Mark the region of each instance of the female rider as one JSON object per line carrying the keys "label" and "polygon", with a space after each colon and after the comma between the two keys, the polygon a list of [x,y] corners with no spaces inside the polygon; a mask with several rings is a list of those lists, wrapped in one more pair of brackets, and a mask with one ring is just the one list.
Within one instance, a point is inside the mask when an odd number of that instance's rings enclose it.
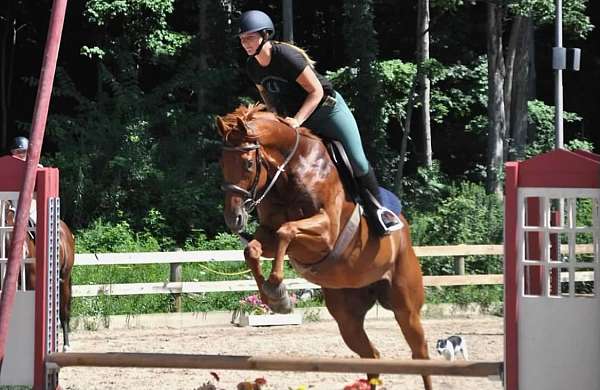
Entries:
{"label": "female rider", "polygon": [[271,40],[275,30],[273,23],[269,16],[262,11],[252,10],[243,13],[240,20],[239,38],[242,46],[248,55],[246,69],[250,78],[255,84],[267,108],[281,116],[288,125],[294,128],[301,126],[309,128],[319,135],[340,141],[347,152],[360,188],[360,194],[364,204],[368,221],[381,234],[387,234],[392,231],[402,228],[402,223],[394,213],[381,205],[380,191],[376,177],[365,155],[356,121],[341,95],[333,89],[331,82],[317,72],[313,67],[314,63],[303,50],[291,44],[276,42]]}

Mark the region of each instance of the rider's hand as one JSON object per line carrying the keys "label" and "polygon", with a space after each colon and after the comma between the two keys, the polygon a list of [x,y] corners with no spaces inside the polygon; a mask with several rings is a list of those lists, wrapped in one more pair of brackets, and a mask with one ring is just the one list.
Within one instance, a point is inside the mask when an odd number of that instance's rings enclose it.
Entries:
{"label": "rider's hand", "polygon": [[283,119],[286,124],[293,128],[297,128],[300,127],[300,123],[299,122],[296,118],[291,117],[287,117]]}

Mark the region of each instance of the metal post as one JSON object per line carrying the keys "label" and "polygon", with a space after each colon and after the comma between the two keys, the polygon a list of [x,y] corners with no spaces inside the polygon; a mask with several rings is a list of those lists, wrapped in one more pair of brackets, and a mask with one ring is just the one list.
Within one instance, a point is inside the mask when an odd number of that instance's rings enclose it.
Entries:
{"label": "metal post", "polygon": [[[563,92],[562,69],[555,69],[555,136],[556,134],[555,145],[555,149],[564,148],[563,127]],[[556,47],[561,49],[563,44],[562,33],[562,0],[556,0],[556,14],[555,33]]]}
{"label": "metal post", "polygon": [[283,41],[287,42],[292,43],[294,42],[293,31],[293,0],[282,0],[283,4]]}

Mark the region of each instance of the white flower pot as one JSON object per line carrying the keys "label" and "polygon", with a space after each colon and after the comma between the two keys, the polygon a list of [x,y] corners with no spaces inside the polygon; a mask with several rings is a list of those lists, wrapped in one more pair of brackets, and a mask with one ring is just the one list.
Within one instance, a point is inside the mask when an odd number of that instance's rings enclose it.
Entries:
{"label": "white flower pot", "polygon": [[298,313],[282,314],[269,314],[261,315],[240,313],[238,317],[237,322],[233,321],[239,326],[265,326],[288,325],[298,325],[302,323],[302,314]]}

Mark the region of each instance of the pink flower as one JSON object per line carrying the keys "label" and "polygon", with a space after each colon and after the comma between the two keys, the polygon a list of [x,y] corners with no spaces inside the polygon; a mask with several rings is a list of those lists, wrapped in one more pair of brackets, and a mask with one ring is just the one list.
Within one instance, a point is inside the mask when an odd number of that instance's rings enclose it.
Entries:
{"label": "pink flower", "polygon": [[350,385],[345,386],[343,390],[371,390],[371,385],[367,379],[360,379]]}

